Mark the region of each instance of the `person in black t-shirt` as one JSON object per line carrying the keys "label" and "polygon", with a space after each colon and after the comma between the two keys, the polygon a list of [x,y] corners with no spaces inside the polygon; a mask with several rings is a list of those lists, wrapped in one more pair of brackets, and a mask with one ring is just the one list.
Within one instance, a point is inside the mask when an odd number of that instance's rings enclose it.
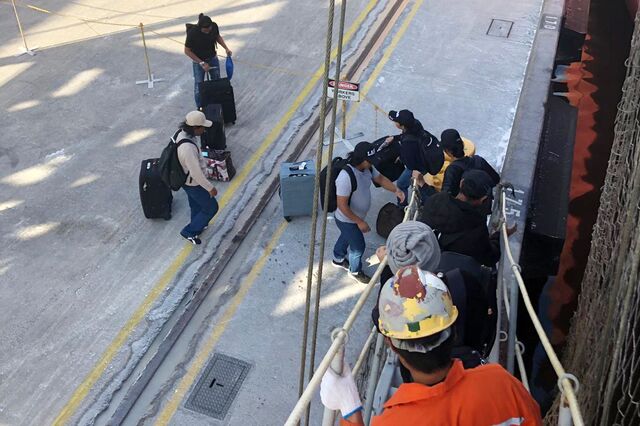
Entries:
{"label": "person in black t-shirt", "polygon": [[202,107],[200,99],[199,87],[199,83],[204,81],[205,73],[209,72],[210,78],[215,79],[220,78],[220,67],[218,59],[216,55],[216,44],[219,43],[225,50],[227,56],[231,56],[232,52],[228,47],[220,34],[218,25],[212,21],[210,17],[201,13],[198,18],[198,25],[186,24],[187,30],[184,52],[193,62],[194,86],[194,90],[195,102],[198,109]]}

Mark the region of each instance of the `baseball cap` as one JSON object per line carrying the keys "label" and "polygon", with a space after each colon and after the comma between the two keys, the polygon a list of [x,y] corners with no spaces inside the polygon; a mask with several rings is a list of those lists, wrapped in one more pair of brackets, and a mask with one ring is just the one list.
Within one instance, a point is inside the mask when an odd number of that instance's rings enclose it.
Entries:
{"label": "baseball cap", "polygon": [[211,18],[201,13],[198,18],[198,27],[203,28],[207,28],[211,26],[213,22]]}
{"label": "baseball cap", "polygon": [[375,153],[375,148],[372,143],[366,142],[359,142],[355,147],[353,151],[353,157],[356,161],[361,162],[370,159]]}
{"label": "baseball cap", "polygon": [[482,197],[491,195],[491,191],[493,187],[493,182],[488,174],[482,170],[474,169],[465,172],[462,177],[461,192],[466,196],[477,200],[482,198]]}
{"label": "baseball cap", "polygon": [[411,111],[404,109],[406,110],[394,111],[390,111],[388,115],[389,119],[400,124],[401,125],[407,127],[411,127],[415,120],[413,113]]}
{"label": "baseball cap", "polygon": [[212,127],[212,121],[206,119],[206,117],[204,113],[200,111],[191,111],[186,115],[185,122],[188,126],[197,127]]}
{"label": "baseball cap", "polygon": [[454,129],[445,129],[441,134],[441,144],[442,148],[449,151],[456,152],[464,151],[464,143],[458,131]]}

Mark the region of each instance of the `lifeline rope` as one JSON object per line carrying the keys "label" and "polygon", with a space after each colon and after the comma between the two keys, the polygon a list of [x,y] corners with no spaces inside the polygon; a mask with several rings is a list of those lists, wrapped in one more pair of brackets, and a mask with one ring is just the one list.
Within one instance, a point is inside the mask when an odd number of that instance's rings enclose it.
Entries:
{"label": "lifeline rope", "polygon": [[[333,21],[335,6],[335,0],[330,0],[329,7],[325,55],[323,92],[320,102],[320,119],[319,136],[316,148],[316,173],[314,181],[314,200],[312,213],[307,276],[307,281],[303,327],[303,335],[301,349],[301,354],[298,391],[299,397],[303,394],[306,369],[306,357],[308,342],[308,332],[311,298],[313,269],[313,265],[315,254],[315,244],[317,229],[318,204],[316,201],[319,197],[320,175],[320,170],[322,166],[322,156],[325,131],[326,109],[329,73],[331,61],[331,53],[333,29]],[[329,168],[326,175],[330,176]],[[310,413],[307,410],[307,420]],[[330,160],[328,167],[332,166]]]}
{"label": "lifeline rope", "polygon": [[551,364],[555,372],[559,379],[559,386],[563,395],[567,400],[569,404],[573,421],[576,426],[582,426],[584,423],[573,386],[574,386],[569,377],[575,377],[567,374],[558,358],[534,309],[524,282],[520,273],[520,267],[515,261],[513,257],[508,239],[506,215],[506,194],[504,188],[501,193],[501,213],[502,219],[500,227],[502,239],[505,247],[505,251],[514,276],[520,289],[521,295],[529,315]]}
{"label": "lifeline rope", "polygon": [[[311,357],[308,378],[309,382],[312,379],[315,367],[315,361],[317,341],[317,334],[319,318],[322,277],[324,258],[324,251],[326,240],[326,233],[328,212],[326,207],[323,212],[323,216],[320,245],[319,250],[319,259],[317,273],[317,279],[313,329],[311,344]],[[340,78],[343,42],[347,0],[342,0],[341,7],[339,30],[339,36],[336,59],[334,81],[339,82]],[[338,105],[338,87],[336,87],[332,101],[331,122],[330,129],[335,129]],[[335,132],[331,130],[328,152],[328,158],[332,160],[335,138]],[[332,161],[328,161],[325,188],[329,188],[332,171]],[[324,206],[328,206],[329,195],[329,191],[325,190]],[[311,405],[307,406],[306,423],[308,426]],[[324,85],[326,89],[328,85],[328,80]],[[319,143],[324,142],[321,139]]]}

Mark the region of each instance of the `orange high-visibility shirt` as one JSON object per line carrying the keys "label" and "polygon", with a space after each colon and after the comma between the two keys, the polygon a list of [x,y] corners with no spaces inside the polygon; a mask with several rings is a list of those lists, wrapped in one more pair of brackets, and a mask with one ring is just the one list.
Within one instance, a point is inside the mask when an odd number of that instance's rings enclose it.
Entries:
{"label": "orange high-visibility shirt", "polygon": [[[465,370],[460,360],[455,360],[452,367],[444,381],[434,386],[427,386],[415,383],[402,384],[394,395],[385,403],[383,414],[372,419],[372,426],[397,426],[406,425],[451,426],[455,425],[470,426],[515,426],[519,425],[530,426],[542,424],[539,406],[519,381],[498,364],[491,364]],[[345,426],[354,424],[342,421]]]}

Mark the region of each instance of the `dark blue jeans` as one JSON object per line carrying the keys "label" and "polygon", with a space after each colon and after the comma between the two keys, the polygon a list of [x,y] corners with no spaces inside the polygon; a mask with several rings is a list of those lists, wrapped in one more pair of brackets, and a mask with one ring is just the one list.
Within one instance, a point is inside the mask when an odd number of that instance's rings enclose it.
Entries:
{"label": "dark blue jeans", "polygon": [[[204,82],[205,73],[204,69],[199,64],[194,62],[193,64],[194,84],[194,94],[196,106],[198,109],[202,107],[200,97],[200,90],[199,83]],[[209,61],[209,65],[213,68],[210,69],[209,74],[211,79],[220,79],[220,65],[217,56],[215,56]]]}
{"label": "dark blue jeans", "polygon": [[205,189],[200,186],[189,186],[185,185],[183,188],[187,194],[191,213],[191,222],[181,230],[181,234],[185,237],[193,237],[199,235],[218,211],[218,204],[216,198],[211,196]]}
{"label": "dark blue jeans", "polygon": [[341,233],[334,246],[333,253],[334,261],[343,261],[348,254],[349,268],[351,273],[356,274],[362,270],[361,260],[366,246],[364,236],[356,224],[343,222],[337,219],[334,219]]}
{"label": "dark blue jeans", "polygon": [[402,204],[405,205],[408,203],[408,189],[411,185],[412,175],[412,171],[406,168],[398,178],[396,182],[396,186],[402,191],[404,192],[405,196],[405,203]]}
{"label": "dark blue jeans", "polygon": [[[408,189],[410,188],[412,180],[412,170],[405,168],[404,172],[400,176],[396,181],[396,185],[399,189],[403,191],[405,195],[405,202],[401,204],[398,199],[398,204],[404,206],[408,205],[409,200],[409,196]],[[422,203],[424,203],[428,197],[436,193],[435,188],[425,184],[419,188],[419,191],[421,198]]]}

